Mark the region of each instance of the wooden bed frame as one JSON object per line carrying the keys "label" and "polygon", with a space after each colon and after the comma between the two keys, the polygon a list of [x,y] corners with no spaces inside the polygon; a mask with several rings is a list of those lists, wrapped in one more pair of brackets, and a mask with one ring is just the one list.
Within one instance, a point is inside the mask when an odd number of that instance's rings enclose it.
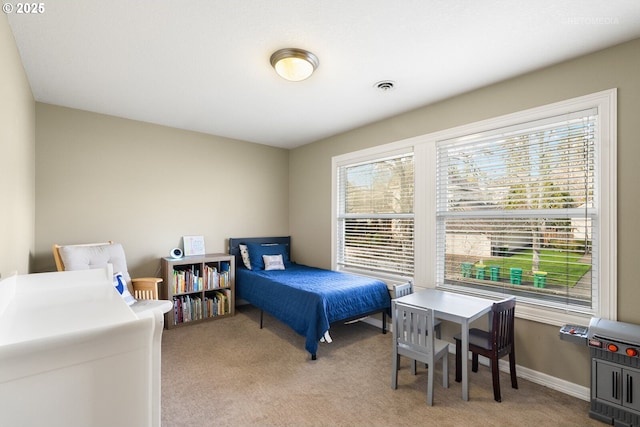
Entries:
{"label": "wooden bed frame", "polygon": [[[284,245],[286,248],[289,255],[289,259],[293,261],[291,257],[291,240],[290,236],[282,236],[278,237],[263,237],[241,238],[229,238],[229,254],[236,257],[236,266],[244,266],[239,247],[240,244],[247,244],[251,243],[256,244],[263,244],[267,243]],[[380,313],[382,314],[382,333],[387,334],[387,311],[384,309],[371,312],[363,313],[353,317],[337,320],[331,323],[344,323],[354,321],[362,318]],[[260,309],[260,328],[263,329],[263,318],[264,312],[261,307],[256,307]],[[312,360],[316,360],[316,354],[312,354]]]}

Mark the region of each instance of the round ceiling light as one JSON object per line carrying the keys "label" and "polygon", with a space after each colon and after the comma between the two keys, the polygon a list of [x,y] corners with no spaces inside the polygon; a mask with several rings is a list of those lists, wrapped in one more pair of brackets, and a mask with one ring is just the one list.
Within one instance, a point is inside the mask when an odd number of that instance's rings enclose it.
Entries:
{"label": "round ceiling light", "polygon": [[319,64],[318,58],[312,53],[302,49],[292,48],[285,48],[277,51],[272,54],[270,60],[272,66],[281,77],[291,81],[301,81],[307,79],[317,68]]}

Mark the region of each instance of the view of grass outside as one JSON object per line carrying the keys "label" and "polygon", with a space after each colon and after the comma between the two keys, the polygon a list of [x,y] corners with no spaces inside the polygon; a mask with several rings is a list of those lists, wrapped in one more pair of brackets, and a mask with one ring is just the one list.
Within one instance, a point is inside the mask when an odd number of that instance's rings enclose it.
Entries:
{"label": "view of grass outside", "polygon": [[[539,271],[546,272],[546,285],[567,286],[572,287],[590,270],[591,266],[590,260],[586,263],[580,262],[583,254],[579,253],[547,249],[541,249],[540,254]],[[522,282],[533,282],[532,260],[533,258],[533,250],[527,249],[508,257],[495,257],[487,258],[482,260],[487,269],[487,275],[490,266],[500,266],[499,280],[510,281],[510,268],[518,268],[522,269]]]}

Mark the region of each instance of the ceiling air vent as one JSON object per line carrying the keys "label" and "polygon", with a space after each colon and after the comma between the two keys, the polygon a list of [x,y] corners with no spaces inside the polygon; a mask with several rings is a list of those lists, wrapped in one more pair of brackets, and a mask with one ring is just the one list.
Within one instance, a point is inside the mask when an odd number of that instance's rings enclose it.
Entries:
{"label": "ceiling air vent", "polygon": [[395,86],[394,82],[390,80],[384,80],[378,82],[374,84],[374,87],[380,90],[385,92],[393,90]]}

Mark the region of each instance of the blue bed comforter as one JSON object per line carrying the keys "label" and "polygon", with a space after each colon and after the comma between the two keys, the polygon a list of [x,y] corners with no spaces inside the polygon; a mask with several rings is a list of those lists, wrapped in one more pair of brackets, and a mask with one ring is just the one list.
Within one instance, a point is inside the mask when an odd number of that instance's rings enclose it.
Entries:
{"label": "blue bed comforter", "polygon": [[238,297],[265,311],[291,327],[295,332],[306,337],[305,349],[314,356],[321,338],[329,328],[330,323],[355,317],[377,311],[389,310],[390,297],[386,284],[382,281],[355,275],[291,263],[283,270],[261,270],[253,271],[241,267],[236,270],[236,292]]}

